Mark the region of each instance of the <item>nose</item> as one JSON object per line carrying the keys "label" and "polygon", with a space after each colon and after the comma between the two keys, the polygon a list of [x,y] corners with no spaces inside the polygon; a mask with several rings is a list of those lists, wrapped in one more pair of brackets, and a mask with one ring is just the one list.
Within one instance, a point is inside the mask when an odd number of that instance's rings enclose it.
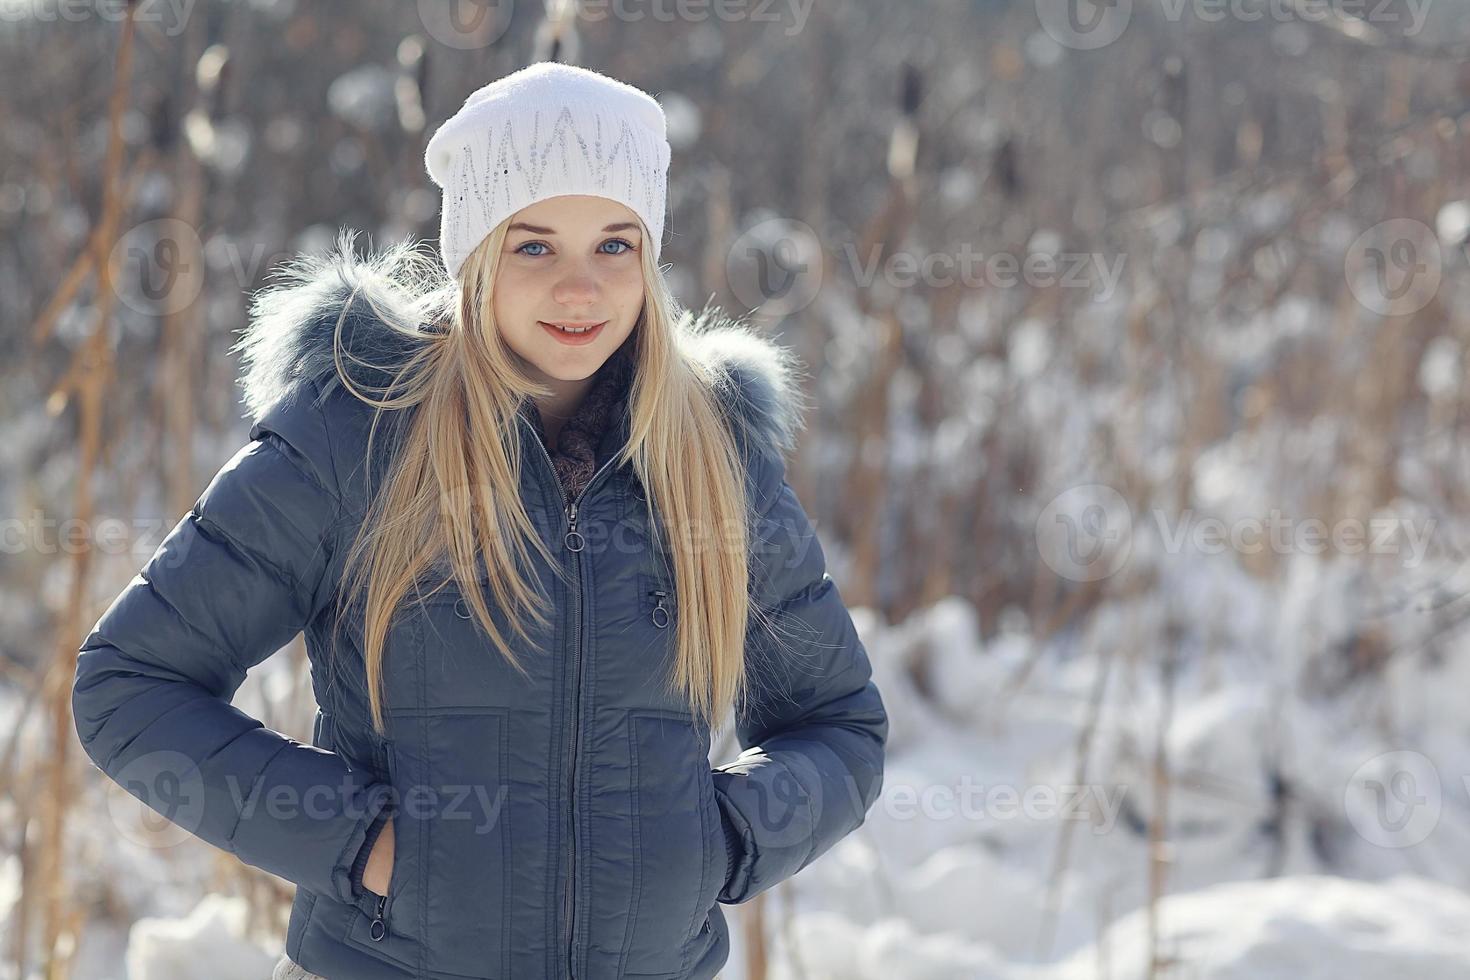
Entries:
{"label": "nose", "polygon": [[593,303],[598,298],[599,286],[597,280],[587,265],[580,263],[573,263],[566,267],[565,274],[560,277],[553,289],[553,300],[568,309],[577,309]]}

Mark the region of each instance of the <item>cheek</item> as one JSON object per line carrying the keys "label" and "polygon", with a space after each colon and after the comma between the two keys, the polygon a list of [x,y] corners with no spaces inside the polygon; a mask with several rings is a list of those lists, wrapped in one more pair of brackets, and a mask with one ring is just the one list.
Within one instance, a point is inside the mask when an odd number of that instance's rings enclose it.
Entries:
{"label": "cheek", "polygon": [[493,302],[497,319],[503,322],[518,319],[528,311],[541,305],[540,295],[543,289],[536,277],[514,269],[505,269],[494,279]]}
{"label": "cheek", "polygon": [[629,263],[628,268],[618,270],[610,274],[604,282],[605,288],[608,292],[618,297],[620,305],[638,307],[642,302],[644,290],[641,269],[636,263]]}

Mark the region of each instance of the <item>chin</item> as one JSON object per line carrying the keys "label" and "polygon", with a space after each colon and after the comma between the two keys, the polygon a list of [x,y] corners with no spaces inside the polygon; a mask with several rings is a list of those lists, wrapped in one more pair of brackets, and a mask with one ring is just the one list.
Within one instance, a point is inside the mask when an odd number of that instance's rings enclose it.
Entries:
{"label": "chin", "polygon": [[588,367],[579,368],[563,365],[549,367],[545,366],[537,366],[543,375],[550,379],[565,382],[582,381],[593,376],[603,363],[600,359],[596,364]]}
{"label": "chin", "polygon": [[610,352],[590,349],[583,349],[567,352],[550,352],[538,351],[538,359],[529,362],[547,377],[562,381],[580,381],[592,376],[610,356]]}

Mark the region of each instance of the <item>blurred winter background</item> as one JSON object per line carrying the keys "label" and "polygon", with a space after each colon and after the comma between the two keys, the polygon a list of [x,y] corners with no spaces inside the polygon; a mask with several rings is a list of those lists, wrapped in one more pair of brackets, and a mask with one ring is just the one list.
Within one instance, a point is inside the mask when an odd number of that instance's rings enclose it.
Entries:
{"label": "blurred winter background", "polygon": [[[533,60],[560,59],[607,71],[659,94],[674,144],[665,263],[680,299],[745,311],[804,358],[814,408],[792,474],[864,637],[892,718],[885,791],[862,827],[805,872],[731,914],[736,943],[723,978],[1460,978],[1470,974],[1470,602],[1466,371],[1470,321],[1470,8],[1458,0],[905,0],[626,0],[598,2],[0,0],[0,542],[0,979],[263,980],[280,951],[292,886],[153,821],[88,763],[75,742],[68,700],[79,639],[246,435],[230,346],[251,294],[290,253],[323,250],[344,225],[373,241],[437,237],[437,195],[421,167],[424,140],[472,89]],[[305,741],[315,712],[299,639],[252,673],[235,704]]]}

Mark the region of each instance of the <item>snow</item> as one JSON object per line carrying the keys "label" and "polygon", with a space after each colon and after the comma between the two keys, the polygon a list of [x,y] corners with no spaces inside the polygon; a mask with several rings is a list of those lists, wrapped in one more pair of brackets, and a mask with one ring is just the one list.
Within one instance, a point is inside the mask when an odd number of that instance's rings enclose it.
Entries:
{"label": "snow", "polygon": [[248,910],[243,898],[206,895],[189,915],[181,919],[143,918],[131,928],[126,956],[127,976],[133,980],[195,980],[207,974],[213,980],[260,980],[269,976],[279,956],[244,938]]}
{"label": "snow", "polygon": [[1470,201],[1452,201],[1442,206],[1436,216],[1436,232],[1441,242],[1448,247],[1458,247],[1470,239]]}
{"label": "snow", "polygon": [[[1161,927],[1169,937],[1166,953],[1183,967],[1167,973],[1207,980],[1338,980],[1345,977],[1413,977],[1417,980],[1463,977],[1470,961],[1470,896],[1453,888],[1408,875],[1373,884],[1324,875],[1301,875],[1260,881],[1222,883],[1165,899],[1158,908]],[[1100,946],[1107,948],[1108,976],[1143,977],[1148,965],[1147,913],[1137,909],[1110,926]],[[1087,948],[1048,973],[1048,980],[1081,980],[1098,976],[1099,951]],[[1229,921],[1222,921],[1223,910],[1229,910]]]}
{"label": "snow", "polygon": [[[773,978],[959,977],[1058,980],[1146,976],[1148,954],[1148,823],[1158,806],[1151,775],[1162,699],[1154,672],[1120,652],[1111,667],[1082,777],[1075,759],[1101,657],[1127,620],[1168,614],[1156,595],[1104,616],[1085,637],[1043,644],[1039,661],[1018,691],[1008,685],[1032,649],[1028,635],[1005,633],[984,645],[973,608],[953,597],[887,629],[863,609],[855,613],[892,721],[883,793],[859,829],[782,888],[765,917],[784,920],[772,939]],[[1338,563],[1296,560],[1282,596],[1220,561],[1201,574],[1197,559],[1192,577],[1179,560],[1177,606],[1197,595],[1202,609],[1184,614],[1200,624],[1206,601],[1233,594],[1244,615],[1218,618],[1218,639],[1236,654],[1215,658],[1182,657],[1164,747],[1171,775],[1164,891],[1156,903],[1159,954],[1175,962],[1159,975],[1197,978],[1355,978],[1464,976],[1470,968],[1470,878],[1458,857],[1470,849],[1470,789],[1455,766],[1465,756],[1466,731],[1454,713],[1470,671],[1470,656],[1451,657],[1434,673],[1407,663],[1383,679],[1382,702],[1413,702],[1389,713],[1407,724],[1364,724],[1362,697],[1308,698],[1294,694],[1300,665],[1238,655],[1242,648],[1282,649],[1271,633],[1296,628],[1265,610],[1320,611],[1324,594],[1343,594],[1351,575]],[[744,953],[736,948],[730,974],[738,977]]]}

